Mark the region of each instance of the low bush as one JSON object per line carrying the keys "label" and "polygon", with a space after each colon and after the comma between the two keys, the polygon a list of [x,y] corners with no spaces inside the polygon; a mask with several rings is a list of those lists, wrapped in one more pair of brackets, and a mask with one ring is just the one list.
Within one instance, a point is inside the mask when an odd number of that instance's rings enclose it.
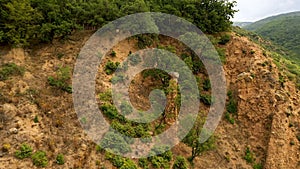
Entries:
{"label": "low bush", "polygon": [[24,144],[21,145],[20,150],[18,150],[15,152],[15,156],[20,159],[22,159],[30,157],[32,153],[32,148],[28,145],[24,143]]}
{"label": "low bush", "polygon": [[101,104],[100,109],[105,116],[110,119],[118,119],[122,118],[120,114],[118,112],[115,106],[114,106],[109,103],[106,103],[102,105]]}
{"label": "low bush", "polygon": [[229,102],[228,102],[226,106],[227,112],[231,113],[232,114],[236,114],[238,110],[238,104],[232,92],[230,90],[227,95],[228,95]]}
{"label": "low bush", "polygon": [[116,57],[116,53],[113,49],[112,52],[111,51],[110,56],[115,57]]}
{"label": "low bush", "polygon": [[140,158],[138,162],[139,166],[144,169],[148,169],[149,167],[149,161],[145,158]]}
{"label": "low bush", "polygon": [[112,154],[108,152],[106,152],[105,157],[105,159],[109,160],[113,165],[114,166],[120,169],[137,169],[137,167],[135,163],[131,160],[130,159],[121,157],[122,156]]}
{"label": "low bush", "polygon": [[254,156],[249,147],[247,147],[244,158],[247,162],[248,163],[253,163],[254,161]]}
{"label": "low bush", "polygon": [[226,63],[226,49],[225,48],[217,47],[216,48],[216,49],[220,58],[220,60],[223,64]]}
{"label": "low bush", "polygon": [[164,169],[170,168],[170,162],[172,159],[173,155],[171,151],[170,151],[168,146],[156,146],[152,148],[150,152],[150,157],[148,158],[151,162],[152,166],[155,168],[166,168]]}
{"label": "low bush", "polygon": [[107,75],[110,75],[114,73],[117,69],[120,64],[119,62],[113,63],[115,62],[108,61],[105,66],[105,71]]}
{"label": "low bush", "polygon": [[262,164],[254,164],[253,167],[253,169],[263,169],[263,168]]}
{"label": "low bush", "polygon": [[121,137],[123,136],[117,133],[115,133],[111,131],[107,133],[106,133],[104,137],[101,141],[99,145],[102,148],[109,149],[113,151],[115,153],[126,153],[131,152],[131,149],[129,145],[126,141],[124,137]]}
{"label": "low bush", "polygon": [[175,169],[187,169],[188,167],[188,166],[187,162],[185,158],[181,156],[177,156],[172,168]]}
{"label": "low bush", "polygon": [[210,106],[211,104],[212,106],[213,100],[211,95],[201,95],[200,97],[200,101],[206,105]]}
{"label": "low bush", "polygon": [[56,88],[64,91],[70,93],[72,93],[72,87],[68,84],[71,78],[70,68],[68,67],[60,67],[56,73],[56,77],[51,77],[53,76],[48,77],[48,81],[49,85],[50,85]]}
{"label": "low bush", "polygon": [[226,35],[222,35],[219,42],[218,42],[220,45],[224,45],[228,43],[231,39],[231,36],[228,34],[224,34]]}
{"label": "low bush", "polygon": [[1,66],[0,73],[0,81],[8,80],[9,76],[13,76],[20,75],[22,76],[24,74],[25,70],[24,68],[19,66],[14,63],[7,63],[9,64],[5,64]]}
{"label": "low bush", "polygon": [[45,152],[43,151],[38,151],[32,155],[32,160],[34,165],[37,166],[42,167],[46,167],[48,164],[48,160]]}
{"label": "low bush", "polygon": [[229,122],[232,124],[236,123],[235,122],[234,116],[233,118],[232,115],[230,113],[226,112],[225,117],[228,121]]}
{"label": "low bush", "polygon": [[101,101],[106,102],[111,102],[112,100],[112,95],[111,91],[106,91],[104,92],[99,94],[98,96]]}
{"label": "low bush", "polygon": [[58,154],[56,158],[56,163],[60,165],[63,165],[65,162],[63,154]]}
{"label": "low bush", "polygon": [[160,156],[153,156],[151,159],[151,163],[154,168],[157,168],[162,169],[160,168],[166,169],[170,168],[170,166],[169,162],[162,157]]}
{"label": "low bush", "polygon": [[139,49],[143,49],[147,47],[149,47],[154,44],[154,43],[157,39],[157,35],[153,34],[144,34],[140,35],[137,35],[136,37],[138,41],[137,45]]}
{"label": "low bush", "polygon": [[211,83],[209,79],[205,79],[203,83],[203,90],[208,91],[211,89]]}

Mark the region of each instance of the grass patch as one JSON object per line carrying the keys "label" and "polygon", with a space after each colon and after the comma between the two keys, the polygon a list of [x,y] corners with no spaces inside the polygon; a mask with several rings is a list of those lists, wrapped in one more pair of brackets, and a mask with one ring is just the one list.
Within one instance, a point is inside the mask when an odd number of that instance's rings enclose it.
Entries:
{"label": "grass patch", "polygon": [[68,67],[60,67],[57,72],[55,77],[50,76],[49,78],[48,76],[48,81],[49,85],[50,85],[56,88],[64,91],[70,93],[72,93],[72,88],[69,84],[69,82],[71,78],[70,68]]}
{"label": "grass patch", "polygon": [[5,64],[1,66],[0,73],[0,81],[2,81],[6,80],[11,76],[18,76],[16,75],[23,76],[25,71],[25,69],[24,68],[19,66],[14,63],[7,63],[9,64]]}

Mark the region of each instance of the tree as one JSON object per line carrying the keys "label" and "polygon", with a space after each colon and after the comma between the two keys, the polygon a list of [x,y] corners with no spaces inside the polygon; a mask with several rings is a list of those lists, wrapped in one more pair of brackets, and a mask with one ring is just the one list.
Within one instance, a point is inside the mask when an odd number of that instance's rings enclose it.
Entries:
{"label": "tree", "polygon": [[4,27],[3,29],[5,34],[5,38],[10,44],[17,45],[21,44],[22,45],[29,45],[29,41],[36,35],[36,31],[38,27],[37,23],[41,20],[41,16],[40,12],[35,9],[33,9],[30,3],[30,0],[20,0],[18,1],[14,1],[8,2],[2,6],[3,8],[1,12],[3,14],[4,22]]}
{"label": "tree", "polygon": [[[192,155],[189,159],[190,162],[193,162],[194,158],[202,154],[203,152],[211,150],[215,148],[215,139],[213,136],[209,138],[206,142],[202,143],[200,143],[200,135],[202,131],[203,120],[199,117],[198,117],[193,128],[183,140],[183,142],[192,148]],[[185,117],[187,118],[183,121],[185,122],[189,122],[190,121],[189,118],[191,117]],[[183,124],[182,126],[184,126]],[[210,131],[206,131],[208,132]],[[208,134],[210,133],[206,133]]]}
{"label": "tree", "polygon": [[121,12],[125,14],[132,14],[140,12],[149,12],[149,8],[144,1],[145,0],[136,0],[132,2],[129,1],[128,3],[121,7]]}
{"label": "tree", "polygon": [[[190,21],[199,27],[203,32],[212,33],[228,30],[231,24],[230,20],[236,11],[233,8],[236,2],[230,2],[227,0],[203,0],[199,1],[181,0],[132,0],[126,1],[116,0],[112,1],[106,0],[44,0],[0,0],[0,42],[4,42],[9,44],[26,46],[33,42],[51,42],[55,38],[65,38],[75,30],[83,28],[86,29],[96,29],[102,26],[108,22],[112,21],[122,16],[142,12],[164,12],[182,17]],[[132,30],[139,29],[145,29],[151,32],[160,33],[152,17],[150,15],[143,19],[143,24],[130,24]],[[165,23],[170,21],[161,19],[160,23]],[[166,29],[169,27],[164,27],[161,29]]]}

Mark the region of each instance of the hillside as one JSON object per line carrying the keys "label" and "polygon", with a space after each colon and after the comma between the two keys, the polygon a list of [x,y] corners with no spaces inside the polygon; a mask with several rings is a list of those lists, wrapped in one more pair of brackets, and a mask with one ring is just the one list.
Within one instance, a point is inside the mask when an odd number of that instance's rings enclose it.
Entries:
{"label": "hillside", "polygon": [[[300,59],[300,28],[299,30],[300,24],[300,12],[291,12],[293,13],[284,14],[267,18],[256,22],[246,26],[244,28],[248,30],[253,31],[265,38],[270,40],[276,44],[285,48],[291,51],[296,54],[294,57],[298,62]],[[293,55],[292,52],[291,55]]]}
{"label": "hillside", "polygon": [[[300,63],[296,57],[279,45],[274,45],[257,34],[232,26],[231,20],[235,12],[236,1],[203,0],[199,1],[181,0],[133,0],[129,1],[113,0],[53,0],[49,1],[39,0],[0,0],[0,169],[54,168],[79,169],[225,169],[273,169],[300,168]],[[180,25],[184,21],[175,17],[163,17],[163,13],[171,14],[185,19],[193,25]],[[157,16],[140,14],[131,15],[142,12],[155,12]],[[129,15],[129,21],[125,19],[114,20]],[[214,55],[220,55],[220,62]],[[197,27],[202,31],[191,30]],[[102,32],[96,30],[103,27]],[[200,36],[194,36],[196,31]],[[213,47],[207,40],[212,41]]]}
{"label": "hillside", "polygon": [[[46,168],[121,168],[116,166],[124,165],[139,166],[154,168],[155,165],[162,165],[170,169],[178,155],[186,159],[190,157],[192,151],[190,146],[183,142],[173,148],[168,156],[169,160],[165,161],[166,156],[160,156],[144,160],[132,159],[123,159],[112,155],[100,149],[84,133],[80,125],[73,107],[72,95],[68,93],[68,86],[75,61],[78,53],[92,32],[83,31],[77,33],[64,42],[56,41],[48,45],[40,45],[27,50],[2,47],[0,61],[2,70],[9,70],[4,68],[7,63],[15,63],[16,67],[25,68],[8,75],[0,81],[1,90],[0,109],[0,137],[2,149],[0,151],[0,168],[37,168],[33,163],[31,157],[22,159],[17,158],[16,153],[24,142],[31,147],[34,154],[39,150],[46,152],[47,163]],[[228,91],[227,109],[214,135],[214,141],[206,145],[215,147],[202,152],[194,161],[194,168],[200,169],[213,168],[241,168],[245,169],[256,168],[299,168],[300,125],[299,94],[295,86],[277,66],[270,55],[265,53],[265,49],[254,43],[246,37],[236,33],[230,33],[230,41],[223,45],[216,44],[226,56],[226,61],[224,66]],[[100,107],[111,104],[108,92],[112,75],[108,74],[105,67],[109,61],[120,62],[130,53],[138,50],[135,39],[123,41],[113,48],[115,57],[108,53],[107,59],[100,65],[97,81],[96,92]],[[138,96],[132,100],[135,106],[143,108],[149,104],[147,93],[156,86],[161,86],[162,82],[137,75],[130,91]],[[178,54],[184,51],[181,45],[167,37],[160,37],[159,45]],[[201,80],[199,86],[204,97],[210,95],[207,85],[205,71],[203,70],[197,75]],[[66,85],[55,87],[49,77],[59,78],[60,71],[64,77]],[[57,160],[57,154],[62,154],[64,158],[64,165],[58,165]],[[201,112],[206,114],[209,106],[203,102],[201,106]],[[114,121],[114,125],[120,123],[126,129],[132,130],[122,122]],[[149,133],[151,135],[155,134],[156,129]],[[188,169],[193,167],[187,163]],[[63,68],[69,67],[69,71]],[[174,121],[170,117],[169,122]],[[146,128],[152,129],[151,125]]]}

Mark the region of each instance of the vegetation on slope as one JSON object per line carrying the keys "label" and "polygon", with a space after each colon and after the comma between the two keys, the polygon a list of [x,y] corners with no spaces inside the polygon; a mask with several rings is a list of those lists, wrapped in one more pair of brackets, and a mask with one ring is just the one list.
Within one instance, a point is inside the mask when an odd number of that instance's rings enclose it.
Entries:
{"label": "vegetation on slope", "polygon": [[203,0],[199,1],[181,0],[168,0],[164,1],[158,0],[134,0],[126,1],[116,0],[112,1],[104,0],[23,0],[14,1],[10,0],[0,0],[0,42],[5,42],[14,45],[29,45],[34,42],[51,42],[55,37],[65,38],[74,31],[80,29],[96,29],[111,21],[123,16],[140,12],[160,12],[172,14],[186,19],[192,22],[200,28],[204,32],[213,33],[227,30],[231,24],[230,20],[235,12],[234,8],[235,2],[230,2],[226,0],[219,1],[215,0]]}
{"label": "vegetation on slope", "polygon": [[272,41],[278,45],[284,47],[289,50],[290,50],[296,54],[298,54],[293,56],[293,59],[298,59],[296,60],[300,61],[300,32],[299,28],[300,24],[300,12],[294,12],[292,13],[284,14],[267,18],[249,25],[245,26],[244,28],[248,30],[253,31],[262,36]]}
{"label": "vegetation on slope", "polygon": [[[265,50],[264,55],[266,56],[270,56],[272,57],[274,62],[281,71],[284,72],[288,79],[294,81],[299,89],[300,89],[300,57],[299,59],[295,57],[296,55],[286,49],[275,44],[273,44],[269,41],[262,39],[258,34],[236,27],[232,29],[240,36],[245,36],[249,37],[252,41],[260,45]],[[284,81],[284,77],[280,77],[283,78],[280,80]]]}

